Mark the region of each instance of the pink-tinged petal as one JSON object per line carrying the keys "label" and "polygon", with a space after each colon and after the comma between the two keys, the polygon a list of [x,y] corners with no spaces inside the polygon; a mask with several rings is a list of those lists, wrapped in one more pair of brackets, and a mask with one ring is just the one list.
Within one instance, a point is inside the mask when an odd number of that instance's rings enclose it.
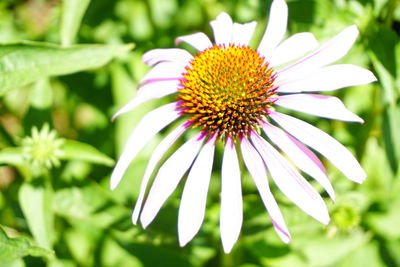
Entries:
{"label": "pink-tinged petal", "polygon": [[186,72],[185,70],[185,66],[182,64],[178,64],[174,62],[164,62],[166,63],[161,63],[153,67],[143,78],[140,83],[140,84],[144,84],[148,83],[153,80],[159,81],[172,80],[178,79],[182,77],[182,73]]}
{"label": "pink-tinged petal", "polygon": [[353,45],[358,35],[358,28],[354,25],[347,28],[340,33],[320,48],[311,54],[306,56],[294,63],[289,66],[278,72],[278,76],[283,80],[287,80],[292,79],[295,77],[302,77],[304,74],[309,73],[313,70],[318,68],[329,64],[343,57]]}
{"label": "pink-tinged petal", "polygon": [[222,164],[221,177],[221,197],[220,220],[220,229],[223,248],[225,253],[229,253],[236,242],[239,236],[242,224],[243,218],[242,196],[241,187],[240,170],[237,155],[232,139],[228,138],[225,146]]}
{"label": "pink-tinged petal", "polygon": [[273,52],[269,58],[269,63],[270,61],[271,66],[278,66],[298,58],[309,52],[314,49],[318,46],[318,42],[312,33],[305,32],[303,33],[298,33],[293,35],[281,43]]}
{"label": "pink-tinged petal", "polygon": [[289,95],[279,96],[276,101],[275,104],[286,108],[322,117],[339,120],[345,121],[358,122],[363,123],[364,121],[359,117],[347,109],[341,101],[337,97],[314,94],[291,94]]}
{"label": "pink-tinged petal", "polygon": [[322,164],[315,154],[299,142],[297,141],[282,130],[268,123],[263,125],[263,129],[266,134],[272,142],[276,144],[292,161],[298,168],[308,174],[312,177],[326,190],[330,197],[334,200],[335,196],[333,188],[328,178],[325,170]]}
{"label": "pink-tinged petal", "polygon": [[190,53],[185,50],[177,48],[169,48],[167,49],[154,49],[147,52],[142,56],[142,59],[144,63],[150,66],[152,66],[162,62],[175,62],[180,63],[186,65],[190,62],[189,61],[193,59],[193,57]]}
{"label": "pink-tinged petal", "polygon": [[170,157],[166,161],[160,168],[155,178],[143,208],[140,218],[143,227],[146,228],[153,220],[164,203],[176,188],[183,175],[189,169],[195,158],[203,142],[199,139],[203,134],[201,133],[190,139],[184,144]]}
{"label": "pink-tinged petal", "polygon": [[303,121],[281,113],[271,111],[269,116],[290,134],[302,142],[320,153],[335,165],[338,169],[342,171],[346,177],[355,182],[360,183],[364,181],[366,177],[366,174],[360,165],[354,157],[346,148],[333,138],[324,132],[313,126]]}
{"label": "pink-tinged petal", "polygon": [[325,224],[329,224],[329,215],[325,204],[322,198],[318,193],[299,173],[282,155],[262,138],[257,133],[253,132],[250,137],[256,148],[262,157],[274,181],[282,192],[294,203],[305,212],[319,221]]}
{"label": "pink-tinged petal", "polygon": [[257,23],[253,21],[253,22],[242,24],[237,23],[233,23],[232,43],[236,44],[237,45],[248,45],[251,39],[256,27]]}
{"label": "pink-tinged petal", "polygon": [[273,225],[276,231],[282,240],[282,241],[286,243],[290,243],[291,239],[290,234],[277,203],[270,190],[266,171],[265,166],[260,156],[248,140],[244,138],[241,143],[241,148],[243,159],[248,170],[257,188],[270,217]]}
{"label": "pink-tinged petal", "polygon": [[184,36],[178,37],[175,42],[177,44],[181,43],[179,42],[184,42],[190,45],[199,51],[202,51],[213,46],[208,36],[201,32],[198,33],[196,33]]}
{"label": "pink-tinged petal", "polygon": [[284,0],[274,0],[271,6],[270,14],[268,24],[266,30],[260,43],[258,49],[259,53],[264,56],[268,59],[272,54],[272,52],[277,46],[280,43],[286,32],[288,14],[288,10],[287,5]]}
{"label": "pink-tinged petal", "polygon": [[226,13],[222,12],[216,19],[210,22],[214,35],[215,43],[218,44],[226,44],[226,45],[232,42],[232,31],[233,25],[231,17]]}
{"label": "pink-tinged petal", "polygon": [[170,81],[164,81],[156,83],[150,83],[143,85],[137,93],[137,95],[118,111],[112,118],[112,120],[124,113],[128,112],[134,109],[140,105],[150,100],[162,98],[163,97],[177,92],[177,88],[180,86],[180,81],[176,80]]}
{"label": "pink-tinged petal", "polygon": [[324,167],[323,164],[315,154],[309,149],[296,139],[287,133],[285,134],[290,138],[292,142],[296,144],[303,152],[305,154],[314,162],[325,175],[327,175],[327,172]]}
{"label": "pink-tinged petal", "polygon": [[336,65],[328,66],[318,69],[315,71],[304,76],[284,81],[285,75],[282,77],[278,75],[277,80],[279,84],[278,92],[284,92],[288,93],[308,91],[330,91],[352,86],[367,84],[377,80],[372,72],[358,66],[347,64],[338,64]]}
{"label": "pink-tinged petal", "polygon": [[191,169],[184,187],[179,209],[178,222],[178,226],[179,242],[181,246],[185,245],[196,235],[200,228],[204,218],[208,189],[212,170],[216,135],[215,137],[208,141],[201,150]]}
{"label": "pink-tinged petal", "polygon": [[133,224],[137,223],[138,218],[142,205],[146,191],[147,185],[154,170],[157,165],[166,152],[173,144],[183,133],[187,128],[184,123],[183,123],[167,135],[159,144],[154,151],[147,165],[143,178],[141,182],[140,190],[133,212],[132,216],[132,220]]}
{"label": "pink-tinged petal", "polygon": [[180,112],[176,108],[178,103],[174,102],[160,107],[152,111],[145,115],[128,138],[125,148],[120,157],[112,173],[110,181],[110,186],[111,190],[115,189],[121,180],[124,173],[128,167],[130,163],[136,156],[145,145],[149,142],[151,138],[155,135],[162,129],[180,116]]}

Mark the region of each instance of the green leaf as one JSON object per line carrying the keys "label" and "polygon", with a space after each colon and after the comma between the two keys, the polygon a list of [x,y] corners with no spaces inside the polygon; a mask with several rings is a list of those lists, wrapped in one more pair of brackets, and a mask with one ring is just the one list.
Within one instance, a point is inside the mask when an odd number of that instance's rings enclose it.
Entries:
{"label": "green leaf", "polygon": [[24,155],[23,150],[21,147],[7,147],[5,148],[0,150],[0,165],[4,164],[7,165],[13,166],[17,168],[20,174],[29,179],[32,175],[30,170],[28,169],[26,164],[25,163]]}
{"label": "green leaf", "polygon": [[0,267],[2,262],[9,262],[28,255],[35,256],[46,256],[54,253],[50,250],[35,246],[32,245],[27,238],[22,237],[14,238],[9,238],[4,230],[0,227]]}
{"label": "green leaf", "polygon": [[49,78],[44,78],[39,80],[32,86],[32,87],[30,99],[31,101],[31,106],[37,109],[45,109],[49,108],[52,104],[53,93]]}
{"label": "green leaf", "polygon": [[81,220],[91,216],[95,209],[101,205],[103,205],[106,198],[102,195],[100,193],[94,185],[88,185],[90,186],[78,187],[69,187],[64,189],[58,190],[55,192],[52,205],[53,205],[53,209],[57,215],[68,217]]}
{"label": "green leaf", "polygon": [[339,234],[331,238],[328,238],[325,236],[318,235],[311,239],[307,239],[304,243],[299,240],[296,241],[296,244],[292,244],[297,247],[295,248],[298,250],[307,258],[308,266],[335,266],[335,263],[343,259],[348,255],[354,250],[368,242],[371,236],[360,231],[354,230],[348,235],[341,235]]}
{"label": "green leaf", "polygon": [[366,266],[382,267],[387,266],[383,261],[380,256],[379,247],[379,243],[375,241],[372,241],[357,249],[344,258],[344,260],[334,266],[341,267]]}
{"label": "green leaf", "polygon": [[400,39],[392,29],[388,28],[383,28],[372,36],[370,43],[371,53],[371,59],[378,76],[378,79],[383,88],[381,97],[384,111],[383,116],[383,135],[386,148],[386,152],[390,163],[394,173],[396,173],[399,166],[398,158],[400,157],[400,139],[398,138],[400,135],[400,124],[398,120],[400,109],[397,104],[399,99],[399,93],[396,89],[396,76],[398,72],[397,65],[398,58],[396,57],[400,48]]}
{"label": "green leaf", "polygon": [[370,43],[370,47],[371,51],[370,56],[374,67],[377,73],[379,81],[384,89],[382,97],[384,104],[395,104],[397,99],[398,95],[395,88],[395,78],[397,73],[396,58],[396,48],[399,44],[400,39],[397,35],[396,32],[389,28],[382,28],[371,36]]}
{"label": "green leaf", "polygon": [[62,148],[60,148],[64,151],[64,155],[60,159],[69,160],[79,160],[86,161],[92,163],[110,166],[114,165],[114,160],[98,150],[94,147],[88,144],[73,140],[65,140]]}
{"label": "green leaf", "polygon": [[397,172],[399,166],[400,150],[400,123],[399,119],[400,113],[400,106],[391,105],[386,107],[383,114],[383,128],[382,126],[383,134],[383,139],[385,143],[386,148],[386,152],[391,166],[394,174]]}
{"label": "green leaf", "polygon": [[31,42],[25,42],[21,43],[0,45],[0,95],[4,95],[9,90],[26,85],[30,83],[49,76],[70,74],[79,71],[101,67],[115,57],[128,51],[133,47],[131,44],[125,45],[78,45],[66,48],[50,44]]}
{"label": "green leaf", "polygon": [[[362,158],[362,165],[367,174],[367,178],[359,188],[359,192],[368,198],[369,203],[373,203],[375,201],[383,201],[387,200],[389,193],[392,188],[391,183],[392,185],[393,174],[388,160],[387,153],[384,149],[380,146],[379,141],[376,137],[372,136],[367,139],[365,151],[365,155],[369,155]],[[359,206],[361,204],[353,204]]]}
{"label": "green leaf", "polygon": [[400,228],[398,227],[400,224],[400,214],[398,211],[398,207],[400,203],[400,198],[396,199],[398,200],[393,201],[388,212],[386,213],[373,212],[369,213],[366,217],[366,222],[374,232],[380,235],[389,240],[395,240],[400,238]]}
{"label": "green leaf", "polygon": [[385,244],[386,247],[388,252],[393,260],[393,262],[392,266],[400,266],[400,254],[398,253],[400,250],[400,244],[399,240],[388,240]]}
{"label": "green leaf", "polygon": [[[129,100],[134,97],[134,92],[136,92],[136,85],[124,67],[120,64],[113,64],[110,66],[111,74],[112,88],[113,98],[116,105],[119,108],[123,107]],[[121,154],[125,143],[132,130],[132,124],[133,126],[138,119],[133,116],[120,116],[116,121],[116,129],[115,133],[116,137],[116,151],[118,155]]]}
{"label": "green leaf", "polygon": [[14,166],[18,166],[22,164],[23,164],[24,158],[23,160],[23,155],[22,148],[18,147],[8,147],[1,150],[0,151],[0,164],[5,164]]}
{"label": "green leaf", "polygon": [[5,261],[0,261],[0,267],[26,267],[25,263],[22,258],[18,258],[20,259]]}
{"label": "green leaf", "polygon": [[52,205],[52,191],[50,187],[43,179],[37,178],[31,183],[26,182],[21,185],[19,192],[19,202],[28,224],[30,230],[34,237],[36,242],[42,247],[49,249],[52,248],[53,238],[54,234]]}
{"label": "green leaf", "polygon": [[62,14],[60,34],[61,34],[61,44],[64,46],[68,46],[72,44],[80,26],[83,16],[91,0],[62,0]]}

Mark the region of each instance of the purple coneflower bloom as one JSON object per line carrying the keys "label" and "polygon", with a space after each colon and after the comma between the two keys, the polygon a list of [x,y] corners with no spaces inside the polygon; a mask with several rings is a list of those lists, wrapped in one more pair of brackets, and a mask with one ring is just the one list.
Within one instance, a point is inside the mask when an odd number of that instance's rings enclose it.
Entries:
{"label": "purple coneflower bloom", "polygon": [[[305,122],[275,110],[276,106],[331,119],[355,122],[364,122],[361,118],[349,111],[337,97],[311,93],[336,90],[345,87],[370,83],[377,80],[371,72],[358,66],[346,64],[328,65],[344,56],[356,40],[358,33],[356,26],[350,26],[326,43],[319,46],[312,33],[298,33],[283,41],[287,24],[287,6],[284,0],[273,0],[267,28],[257,50],[250,48],[249,43],[256,26],[255,22],[243,24],[233,23],[229,15],[223,12],[211,23],[215,44],[203,33],[197,33],[177,38],[177,43],[185,42],[199,51],[194,56],[182,49],[154,49],[143,55],[143,61],[152,68],[143,79],[135,98],[120,110],[115,116],[132,110],[146,101],[174,94],[178,100],[160,107],[146,114],[128,139],[126,146],[111,176],[111,189],[116,187],[130,163],[151,138],[177,119],[182,123],[169,133],[154,150],[144,175],[132,219],[136,225],[139,215],[144,228],[150,224],[166,200],[175,189],[184,175],[188,172],[179,209],[178,224],[179,243],[183,246],[193,238],[200,229],[204,216],[216,142],[222,142],[224,146],[221,174],[220,230],[224,252],[230,252],[240,233],[243,217],[240,167],[238,157],[241,156],[246,167],[254,181],[277,233],[285,243],[290,242],[291,237],[278,206],[269,188],[267,172],[283,194],[302,210],[322,223],[327,224],[330,220],[326,205],[319,194],[301,174],[303,172],[316,180],[334,200],[334,192],[321,161],[308,147],[313,149],[325,157],[351,180],[360,184],[365,178],[365,173],[353,155],[337,141],[324,132]],[[156,166],[167,151],[180,136],[189,129],[199,132],[180,147],[156,170]],[[155,170],[156,176],[144,203],[146,189],[150,178]]]}

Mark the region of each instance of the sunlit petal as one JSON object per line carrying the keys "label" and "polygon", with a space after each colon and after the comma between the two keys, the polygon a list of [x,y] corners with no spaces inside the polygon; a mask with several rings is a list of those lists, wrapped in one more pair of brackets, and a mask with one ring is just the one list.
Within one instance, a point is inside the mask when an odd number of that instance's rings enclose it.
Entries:
{"label": "sunlit petal", "polygon": [[208,190],[211,174],[213,162],[215,143],[215,136],[206,143],[200,152],[193,165],[188,176],[183,192],[179,209],[178,222],[178,227],[179,241],[181,246],[185,245],[196,235],[199,230],[204,218]]}
{"label": "sunlit petal", "polygon": [[123,175],[126,170],[131,162],[145,145],[149,142],[151,138],[166,126],[179,117],[179,113],[176,109],[178,103],[171,103],[160,107],[146,114],[136,127],[129,137],[126,143],[125,148],[120,157],[112,173],[110,180],[110,187],[112,190],[116,188],[122,178]]}
{"label": "sunlit petal", "polygon": [[228,138],[225,146],[222,164],[221,177],[221,199],[220,222],[220,227],[222,243],[225,253],[229,253],[239,237],[243,219],[243,210],[240,173],[239,164],[236,151],[232,139]]}
{"label": "sunlit petal", "polygon": [[316,190],[311,186],[285,158],[261,137],[257,134],[253,132],[251,138],[257,150],[263,159],[274,181],[279,188],[286,196],[289,199],[306,213],[322,223],[327,224],[329,223],[329,216],[327,208],[323,200]]}
{"label": "sunlit petal", "polygon": [[200,134],[190,139],[183,145],[170,157],[167,160],[160,168],[150,190],[149,194],[144,205],[140,218],[143,227],[146,228],[151,223],[163,204],[172,193],[174,191],[185,172],[189,169],[195,158],[202,144],[202,140],[198,139],[203,135],[200,132]]}
{"label": "sunlit petal", "polygon": [[146,191],[147,185],[154,170],[156,166],[159,162],[166,152],[172,145],[183,133],[187,129],[185,125],[182,124],[168,134],[159,144],[154,151],[148,163],[144,174],[141,182],[140,191],[137,199],[132,216],[132,223],[136,224],[142,205]]}
{"label": "sunlit petal", "polygon": [[180,78],[185,71],[184,65],[175,63],[176,62],[166,62],[164,63],[158,64],[151,69],[143,78],[140,83],[141,84],[149,83],[150,81],[155,80],[176,80]]}
{"label": "sunlit petal", "polygon": [[274,104],[290,109],[314,115],[327,118],[345,121],[358,122],[362,123],[364,121],[362,119],[347,109],[341,101],[337,98],[332,96],[328,96],[315,94],[289,94],[291,95],[280,96]]}
{"label": "sunlit petal", "polygon": [[272,52],[282,40],[286,32],[288,13],[287,3],[283,0],[274,0],[271,7],[268,24],[266,30],[258,47],[259,53],[264,56],[268,59],[271,56]]}
{"label": "sunlit petal", "polygon": [[376,78],[372,72],[363,68],[354,65],[346,64],[338,64],[336,65],[328,66],[318,69],[311,73],[295,79],[280,81],[285,78],[285,76],[276,78],[279,85],[278,92],[288,93],[320,91],[330,91],[340,89],[347,87],[367,84],[376,81]]}
{"label": "sunlit petal", "polygon": [[303,121],[281,113],[271,111],[270,117],[289,133],[300,141],[314,149],[320,153],[329,160],[351,180],[360,184],[366,178],[366,174],[360,165],[351,153],[346,148],[333,138],[324,132],[313,126]]}
{"label": "sunlit petal", "polygon": [[303,171],[308,174],[321,184],[333,200],[335,197],[333,188],[328,178],[325,170],[322,164],[312,151],[311,151],[282,130],[268,123],[266,123],[263,128],[264,131],[271,140],[274,143],[290,158],[297,167]]}
{"label": "sunlit petal", "polygon": [[279,72],[279,77],[283,80],[292,79],[295,77],[300,77],[305,74],[309,73],[314,70],[318,68],[329,64],[343,57],[347,53],[354,43],[358,35],[358,28],[354,25],[347,28],[341,32],[336,36],[317,50],[309,55],[306,56],[294,63],[280,71]]}
{"label": "sunlit petal", "polygon": [[180,83],[178,80],[173,80],[171,81],[164,81],[156,83],[149,83],[144,85],[137,93],[135,97],[131,100],[124,106],[113,116],[112,120],[124,113],[128,112],[134,109],[140,105],[150,100],[158,99],[171,94],[176,93]]}
{"label": "sunlit petal", "polygon": [[204,33],[200,32],[198,33],[196,33],[184,36],[178,37],[175,42],[178,44],[181,42],[184,42],[190,45],[199,51],[205,50],[206,49],[212,47],[212,44],[209,38]]}
{"label": "sunlit petal", "polygon": [[216,19],[210,22],[211,26],[213,30],[215,42],[217,44],[228,44],[232,42],[232,29],[233,25],[231,17],[226,13],[222,12]]}
{"label": "sunlit petal", "polygon": [[176,48],[170,48],[166,49],[154,49],[147,52],[142,56],[142,59],[144,63],[150,66],[152,66],[162,62],[175,62],[180,63],[186,65],[193,57],[190,53],[185,50]]}
{"label": "sunlit petal", "polygon": [[249,23],[241,24],[237,23],[233,23],[232,43],[233,43],[237,45],[248,45],[252,37],[256,27],[257,23],[255,22],[251,22]]}
{"label": "sunlit petal", "polygon": [[313,34],[305,32],[296,34],[295,34],[284,41],[274,50],[269,59],[271,66],[278,66],[298,58],[308,52],[314,49],[319,45]]}
{"label": "sunlit petal", "polygon": [[247,168],[248,169],[255,184],[266,208],[268,212],[275,229],[280,237],[285,243],[289,243],[291,240],[290,234],[277,203],[270,190],[266,171],[265,166],[259,154],[258,153],[246,138],[243,138],[241,144],[241,148],[243,159]]}

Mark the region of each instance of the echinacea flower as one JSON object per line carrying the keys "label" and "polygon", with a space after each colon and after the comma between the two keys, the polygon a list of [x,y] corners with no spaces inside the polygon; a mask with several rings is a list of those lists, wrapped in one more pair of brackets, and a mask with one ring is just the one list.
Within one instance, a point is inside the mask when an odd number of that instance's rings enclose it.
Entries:
{"label": "echinacea flower", "polygon": [[[276,231],[284,242],[290,242],[291,237],[279,208],[269,188],[267,172],[286,197],[308,214],[325,225],[330,219],[325,203],[319,194],[301,174],[303,172],[316,180],[334,200],[334,191],[320,160],[308,147],[312,148],[326,158],[351,180],[360,184],[365,178],[365,172],[351,153],[337,141],[319,129],[303,121],[277,111],[276,106],[331,119],[355,122],[364,122],[361,118],[349,111],[338,98],[314,93],[335,90],[350,86],[366,84],[377,80],[371,72],[363,68],[347,64],[328,65],[344,56],[356,40],[358,33],[357,26],[350,26],[326,43],[319,46],[312,33],[298,33],[283,41],[287,24],[287,6],[284,0],[273,0],[267,28],[257,50],[250,48],[249,43],[256,26],[255,22],[243,24],[233,23],[229,15],[223,13],[210,23],[214,34],[215,44],[202,32],[176,38],[177,43],[184,42],[199,50],[194,56],[182,49],[155,49],[144,54],[143,61],[152,68],[142,80],[136,96],[114,116],[133,110],[143,102],[175,94],[177,101],[162,106],[145,115],[130,136],[111,176],[111,189],[116,187],[130,163],[151,138],[177,119],[181,124],[169,133],[154,150],[146,169],[131,220],[136,224],[139,216],[143,227],[148,226],[186,173],[188,173],[181,200],[178,218],[179,243],[183,246],[197,234],[204,218],[207,194],[213,163],[216,142],[222,142],[224,146],[221,174],[220,230],[223,248],[226,253],[230,252],[240,233],[243,218],[241,184],[241,177],[238,156],[242,157],[244,163],[255,183]],[[157,165],[166,152],[183,133],[193,128],[198,133],[180,147],[156,170]],[[154,172],[155,178],[144,203],[146,188]]]}

